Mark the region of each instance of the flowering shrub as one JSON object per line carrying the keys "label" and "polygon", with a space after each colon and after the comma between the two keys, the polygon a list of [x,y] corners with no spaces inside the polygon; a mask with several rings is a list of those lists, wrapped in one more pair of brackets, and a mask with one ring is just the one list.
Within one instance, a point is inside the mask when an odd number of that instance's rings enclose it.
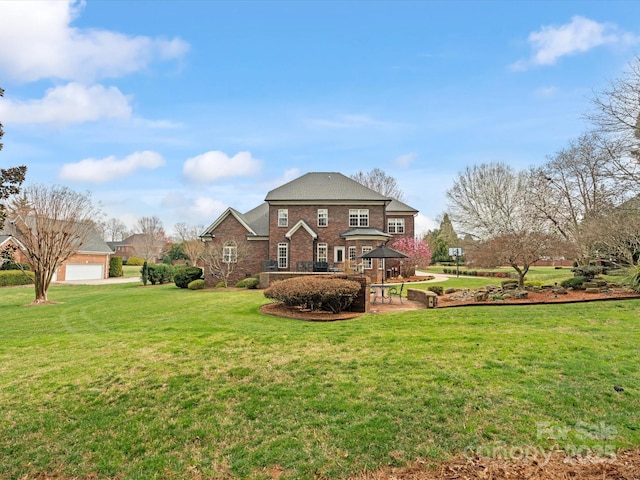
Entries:
{"label": "flowering shrub", "polygon": [[406,237],[404,237],[394,241],[391,245],[392,248],[409,256],[404,262],[408,265],[414,265],[420,268],[424,268],[428,267],[431,261],[431,252],[427,243],[423,240]]}
{"label": "flowering shrub", "polygon": [[281,302],[289,306],[301,307],[310,310],[324,310],[337,313],[346,309],[350,306],[360,289],[360,283],[332,277],[308,276],[302,276],[280,281],[275,283],[265,290],[264,295],[268,298]]}

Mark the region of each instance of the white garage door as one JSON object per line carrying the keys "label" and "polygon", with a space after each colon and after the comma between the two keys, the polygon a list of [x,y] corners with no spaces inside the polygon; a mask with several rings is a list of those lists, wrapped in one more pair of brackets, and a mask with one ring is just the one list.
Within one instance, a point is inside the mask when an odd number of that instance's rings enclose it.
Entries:
{"label": "white garage door", "polygon": [[99,264],[68,264],[66,267],[66,274],[65,276],[67,281],[78,280],[92,280],[103,279],[103,265]]}

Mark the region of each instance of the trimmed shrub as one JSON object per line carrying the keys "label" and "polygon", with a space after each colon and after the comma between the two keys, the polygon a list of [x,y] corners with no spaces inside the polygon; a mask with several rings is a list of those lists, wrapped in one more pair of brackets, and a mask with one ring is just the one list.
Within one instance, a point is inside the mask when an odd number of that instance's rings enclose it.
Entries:
{"label": "trimmed shrub", "polygon": [[254,277],[249,277],[238,281],[235,285],[235,287],[239,288],[256,289],[259,284],[259,279]]}
{"label": "trimmed shrub", "polygon": [[310,310],[323,310],[337,313],[348,308],[356,297],[361,287],[358,282],[335,278],[309,277],[297,277],[277,282],[271,285],[264,293],[265,297],[284,303],[285,305],[299,307]]}
{"label": "trimmed shrub", "polygon": [[576,277],[585,277],[589,280],[594,278],[595,276],[603,273],[603,268],[599,266],[593,265],[585,265],[572,268],[572,271]]}
{"label": "trimmed shrub", "polygon": [[226,286],[225,282],[223,281],[218,281],[220,282],[216,283],[215,288],[225,288]]}
{"label": "trimmed shrub", "polygon": [[110,258],[109,273],[109,277],[123,277],[122,258],[118,256],[113,256]]}
{"label": "trimmed shrub", "polygon": [[28,263],[17,263],[10,261],[7,262],[5,262],[0,266],[0,270],[19,270],[30,271],[31,269]]}
{"label": "trimmed shrub", "polygon": [[205,287],[205,283],[203,279],[198,279],[190,282],[187,287],[190,290],[197,290],[202,289]]}
{"label": "trimmed shrub", "polygon": [[173,281],[174,273],[175,268],[171,265],[161,264],[147,264],[147,270],[148,280],[152,285],[169,283]]}
{"label": "trimmed shrub", "polygon": [[34,276],[33,272],[28,271],[24,272],[20,270],[2,270],[0,273],[0,287],[5,286],[12,286],[34,284]]}
{"label": "trimmed shrub", "polygon": [[173,277],[174,282],[178,288],[188,288],[189,283],[194,280],[201,279],[203,272],[201,268],[197,267],[185,266],[187,267],[182,267],[176,270]]}
{"label": "trimmed shrub", "polygon": [[444,289],[442,286],[433,285],[427,287],[427,290],[435,293],[439,296],[443,295]]}
{"label": "trimmed shrub", "polygon": [[565,288],[582,289],[584,288],[583,285],[587,280],[587,278],[583,276],[574,276],[574,277],[566,279],[561,282],[561,287]]}
{"label": "trimmed shrub", "polygon": [[128,265],[139,266],[143,266],[144,264],[144,259],[140,257],[134,256],[132,256],[127,259],[126,264]]}

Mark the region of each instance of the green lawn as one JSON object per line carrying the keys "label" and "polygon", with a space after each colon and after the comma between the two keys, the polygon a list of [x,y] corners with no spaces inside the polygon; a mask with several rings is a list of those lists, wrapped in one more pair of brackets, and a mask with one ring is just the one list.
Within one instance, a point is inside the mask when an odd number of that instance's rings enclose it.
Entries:
{"label": "green lawn", "polygon": [[[170,286],[143,287],[133,284],[106,286],[60,286],[51,288],[49,298],[61,304],[31,307],[32,287],[0,289],[0,478],[30,478],[46,473],[62,477],[147,479],[220,478],[266,478],[269,467],[283,468],[286,478],[337,478],[391,464],[398,465],[420,458],[438,460],[467,451],[491,452],[501,448],[629,448],[640,444],[640,373],[638,356],[640,300],[565,305],[481,307],[429,310],[365,316],[347,322],[311,323],[260,315],[258,308],[265,300],[261,291],[183,290]],[[612,385],[625,387],[617,393]]]}

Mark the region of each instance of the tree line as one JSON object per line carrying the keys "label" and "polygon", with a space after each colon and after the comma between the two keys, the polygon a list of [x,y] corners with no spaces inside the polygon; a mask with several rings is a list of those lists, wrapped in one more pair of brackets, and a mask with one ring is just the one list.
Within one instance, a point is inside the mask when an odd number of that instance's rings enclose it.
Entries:
{"label": "tree line", "polygon": [[449,217],[458,230],[454,241],[465,244],[466,260],[482,267],[510,265],[518,272],[521,284],[531,264],[543,258],[572,258],[580,267],[600,263],[638,267],[640,252],[640,57],[636,57],[629,65],[627,72],[591,99],[593,110],[585,115],[591,122],[592,128],[546,159],[544,164],[520,171],[500,162],[470,166],[460,173],[447,193]]}

